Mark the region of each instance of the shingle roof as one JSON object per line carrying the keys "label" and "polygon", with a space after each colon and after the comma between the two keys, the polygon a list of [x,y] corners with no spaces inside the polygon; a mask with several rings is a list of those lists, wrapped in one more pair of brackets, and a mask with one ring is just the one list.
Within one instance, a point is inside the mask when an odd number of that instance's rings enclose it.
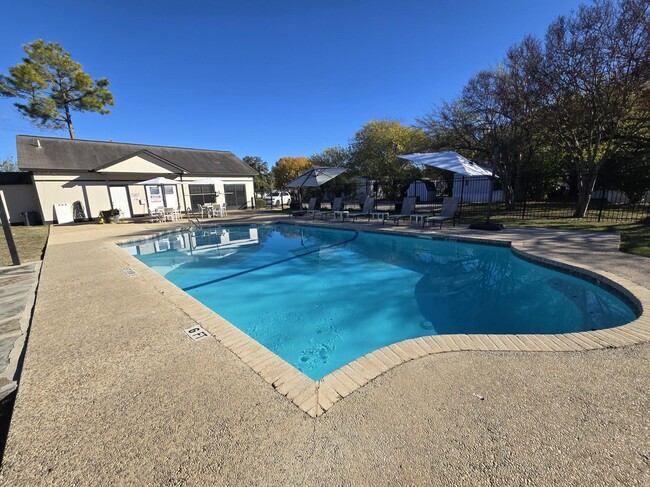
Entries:
{"label": "shingle roof", "polygon": [[183,169],[190,174],[205,174],[219,176],[252,176],[258,173],[231,152],[124,143],[46,137],[38,136],[16,135],[16,142],[19,168],[23,170],[70,171],[89,172],[136,154],[145,151]]}

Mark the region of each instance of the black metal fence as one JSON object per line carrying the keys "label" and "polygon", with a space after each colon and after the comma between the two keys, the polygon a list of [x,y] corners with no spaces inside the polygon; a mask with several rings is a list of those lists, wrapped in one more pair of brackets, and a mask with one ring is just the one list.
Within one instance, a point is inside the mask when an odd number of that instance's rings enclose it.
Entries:
{"label": "black metal fence", "polygon": [[[303,188],[302,193],[303,202],[316,195],[324,207],[328,207],[335,196],[343,196],[346,210],[360,209],[367,195],[375,197],[376,211],[399,212],[404,196],[416,197],[416,213],[438,212],[444,197],[451,196],[460,198],[459,221],[468,222],[485,219],[489,211],[491,216],[521,219],[547,219],[570,218],[574,216],[578,202],[577,178],[564,174],[532,173],[520,177],[511,184],[506,184],[498,178],[451,175],[446,179],[391,180],[373,180],[362,178],[335,179],[318,188]],[[650,192],[636,196],[634,201],[624,192],[603,178],[596,183],[585,218],[590,220],[618,222],[643,220],[650,217]]]}

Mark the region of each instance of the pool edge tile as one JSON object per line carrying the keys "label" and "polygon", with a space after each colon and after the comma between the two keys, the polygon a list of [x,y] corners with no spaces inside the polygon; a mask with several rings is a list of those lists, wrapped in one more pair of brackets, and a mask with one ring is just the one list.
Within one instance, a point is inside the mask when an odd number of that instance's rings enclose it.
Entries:
{"label": "pool edge tile", "polygon": [[[125,242],[135,243],[151,237],[177,232],[177,228],[135,238],[105,241],[113,255],[137,272],[136,278],[141,278],[166,297],[192,320],[202,326],[222,345],[236,356],[263,380],[313,419],[322,415],[341,399],[392,369],[412,360],[425,356],[457,351],[557,353],[562,352],[577,352],[627,346],[650,342],[650,290],[621,276],[597,269],[579,266],[568,260],[540,256],[526,248],[523,241],[517,243],[474,236],[443,235],[435,232],[426,232],[426,238],[510,247],[514,253],[527,259],[572,274],[577,274],[604,285],[636,307],[638,315],[637,319],[625,325],[597,330],[572,333],[544,335],[509,335],[479,334],[433,335],[409,339],[377,349],[347,364],[317,381],[313,380],[143,263],[119,247],[116,243]],[[400,229],[388,232],[384,227],[362,227],[363,232],[405,235],[413,238],[421,234]],[[348,231],[353,227],[344,226]]]}

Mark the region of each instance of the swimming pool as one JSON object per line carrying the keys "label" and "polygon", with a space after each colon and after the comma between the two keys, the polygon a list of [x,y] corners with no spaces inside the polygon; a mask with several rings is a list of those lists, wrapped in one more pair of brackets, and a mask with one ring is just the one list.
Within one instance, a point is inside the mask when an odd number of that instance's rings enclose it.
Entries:
{"label": "swimming pool", "polygon": [[455,333],[528,334],[561,333],[599,329],[628,323],[637,317],[634,311],[617,296],[585,280],[520,259],[507,247],[474,244],[285,224],[264,226],[228,226],[171,234],[149,240],[122,245],[124,249],[313,379],[317,380],[368,352],[405,339],[429,335]]}

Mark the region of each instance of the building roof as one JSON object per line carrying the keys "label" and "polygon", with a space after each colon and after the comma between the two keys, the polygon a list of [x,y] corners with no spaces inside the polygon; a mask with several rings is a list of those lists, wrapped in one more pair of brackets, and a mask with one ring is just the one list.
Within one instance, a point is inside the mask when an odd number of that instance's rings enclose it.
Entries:
{"label": "building roof", "polygon": [[230,151],[221,151],[111,142],[58,138],[37,136],[17,135],[16,140],[19,169],[37,171],[90,172],[95,171],[138,154],[146,153],[179,168],[179,172],[183,172],[188,174],[226,176],[254,176],[258,173]]}

